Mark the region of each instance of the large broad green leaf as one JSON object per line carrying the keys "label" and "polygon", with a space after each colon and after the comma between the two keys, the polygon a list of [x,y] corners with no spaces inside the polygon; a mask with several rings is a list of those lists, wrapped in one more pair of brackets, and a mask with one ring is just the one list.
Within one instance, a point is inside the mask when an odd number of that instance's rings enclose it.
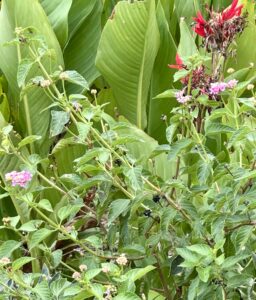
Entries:
{"label": "large broad green leaf", "polygon": [[196,10],[197,12],[199,8],[198,3],[200,1],[196,0],[194,1],[182,0],[175,0],[175,8],[178,19],[183,18],[184,18],[184,21],[189,25],[190,25],[192,21],[192,17],[196,15]]}
{"label": "large broad green leaf", "polygon": [[[0,32],[0,67],[7,79],[12,97],[12,112],[14,116],[15,125],[23,135],[39,135],[43,137],[40,143],[42,144],[46,137],[50,118],[50,111],[46,109],[43,113],[39,113],[50,105],[50,100],[45,94],[42,89],[35,87],[28,91],[20,102],[20,89],[17,83],[17,71],[19,62],[23,59],[27,57],[27,51],[26,47],[22,47],[19,58],[17,54],[17,46],[3,46],[3,43],[8,42],[15,38],[14,32],[16,27],[23,27],[32,26],[36,29],[38,34],[42,35],[49,49],[53,49],[55,53],[54,57],[49,58],[45,58],[46,68],[53,70],[63,63],[61,50],[59,44],[42,7],[37,0],[27,0],[21,1],[10,0],[3,1],[0,14],[0,27],[5,29]],[[41,74],[37,66],[34,65],[27,76],[27,80]],[[43,151],[44,147],[40,147],[40,150]]]}
{"label": "large broad green leaf", "polygon": [[[78,71],[81,75],[83,75],[90,85],[99,75],[100,75],[95,66],[95,59],[101,32],[101,23],[102,1],[98,0],[78,0],[73,2],[69,15],[69,37],[68,42],[64,50],[64,57],[66,69]],[[73,92],[81,90],[81,87],[71,86],[70,88]]]}
{"label": "large broad green leaf", "polygon": [[152,99],[157,95],[163,92],[171,87],[172,81],[173,70],[168,68],[168,64],[174,63],[177,49],[174,39],[169,30],[168,20],[166,19],[164,10],[162,6],[161,2],[159,2],[157,8],[157,17],[158,25],[160,33],[160,47],[156,59],[152,76],[151,91],[149,107],[148,120],[148,131],[149,135],[156,139],[160,142],[164,142],[166,141],[165,137],[166,125],[165,121],[161,121],[161,116],[165,114],[168,118],[172,107],[177,104],[177,102],[164,99]]}
{"label": "large broad green leaf", "polygon": [[40,2],[46,13],[54,30],[57,37],[62,48],[65,44],[67,40],[68,36],[68,15],[70,8],[72,4],[72,0],[64,0],[66,1],[58,0],[40,0]]}
{"label": "large broad green leaf", "polygon": [[144,129],[147,123],[146,112],[147,99],[148,95],[151,75],[155,59],[159,45],[159,33],[157,25],[155,6],[155,1],[147,1],[131,3],[120,1],[115,8],[115,13],[112,19],[109,19],[103,31],[96,60],[96,65],[112,88],[113,93],[118,105],[119,112],[139,127]]}

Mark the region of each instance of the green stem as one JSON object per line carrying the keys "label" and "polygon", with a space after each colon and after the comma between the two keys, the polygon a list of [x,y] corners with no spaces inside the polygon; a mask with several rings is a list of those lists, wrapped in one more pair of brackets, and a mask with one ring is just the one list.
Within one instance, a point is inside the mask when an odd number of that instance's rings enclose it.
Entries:
{"label": "green stem", "polygon": [[[27,125],[27,129],[28,135],[33,135],[33,131],[32,128],[30,112],[29,107],[27,94],[26,93],[23,97],[23,102],[25,114],[25,120]],[[20,45],[18,42],[17,47],[17,52],[18,62],[20,65],[21,59],[21,52]],[[34,144],[32,143],[28,146],[30,146],[30,150],[31,154],[35,153],[35,151]],[[22,89],[26,86],[22,85]]]}

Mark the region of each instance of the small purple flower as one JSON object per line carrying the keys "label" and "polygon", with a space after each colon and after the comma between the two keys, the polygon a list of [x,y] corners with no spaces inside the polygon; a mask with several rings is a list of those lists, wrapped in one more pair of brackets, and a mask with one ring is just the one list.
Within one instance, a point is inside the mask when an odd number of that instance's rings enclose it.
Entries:
{"label": "small purple flower", "polygon": [[182,90],[177,92],[176,91],[175,96],[178,102],[183,104],[189,101],[190,99],[191,101],[191,96],[186,95],[185,97],[184,95],[184,91]]}
{"label": "small purple flower", "polygon": [[5,178],[7,181],[11,181],[12,186],[19,186],[24,188],[29,181],[31,181],[32,177],[32,174],[28,171],[23,171],[19,172],[15,171],[12,171],[12,172],[5,174]]}
{"label": "small purple flower", "polygon": [[238,80],[234,79],[231,80],[227,82],[227,87],[230,89],[232,89],[236,87],[238,82]]}
{"label": "small purple flower", "polygon": [[225,91],[228,86],[227,83],[223,82],[214,82],[216,83],[211,83],[210,89],[210,93],[214,95],[218,95],[221,92]]}

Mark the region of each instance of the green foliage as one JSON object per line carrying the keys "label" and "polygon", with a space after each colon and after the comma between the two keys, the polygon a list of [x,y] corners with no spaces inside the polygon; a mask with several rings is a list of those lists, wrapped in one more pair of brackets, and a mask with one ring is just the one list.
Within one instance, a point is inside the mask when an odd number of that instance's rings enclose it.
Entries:
{"label": "green foliage", "polygon": [[[191,28],[192,19],[200,9],[206,19],[215,17],[214,12],[210,17],[205,8],[207,4],[220,12],[233,1],[151,0],[136,1],[100,0],[51,0],[2,0],[0,15],[1,30],[0,35],[0,177],[0,299],[87,299],[91,300],[182,299],[196,300],[213,299],[252,299],[256,298],[255,279],[255,208],[256,148],[255,71],[255,53],[252,45],[255,38],[254,4],[249,1],[240,1],[244,5],[246,28],[233,37],[227,49],[220,49],[221,30],[213,47],[203,47],[213,42],[215,32],[210,31],[211,37],[198,36]],[[228,21],[233,31],[240,17],[237,11]],[[222,90],[214,93],[214,84],[222,84]],[[174,62],[177,51],[181,59]]]}

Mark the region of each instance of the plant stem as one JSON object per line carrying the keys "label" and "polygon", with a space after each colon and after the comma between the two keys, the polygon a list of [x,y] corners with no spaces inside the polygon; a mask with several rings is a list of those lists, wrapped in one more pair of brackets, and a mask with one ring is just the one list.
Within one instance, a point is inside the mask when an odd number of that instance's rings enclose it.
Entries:
{"label": "plant stem", "polygon": [[161,280],[162,285],[164,290],[164,295],[165,293],[166,300],[172,300],[171,293],[170,293],[168,285],[165,279],[165,277],[162,271],[159,258],[155,253],[155,257],[157,261],[156,266],[157,266],[157,270],[159,274],[159,276]]}
{"label": "plant stem", "polygon": [[[23,97],[23,102],[25,114],[25,118],[27,126],[27,131],[28,135],[33,135],[33,133],[31,121],[31,117],[29,107],[27,94],[26,93]],[[20,64],[22,58],[21,57],[21,52],[20,45],[18,42],[17,47],[17,51],[18,63]],[[33,143],[29,143],[31,144],[29,145],[31,154],[33,154],[35,151],[34,145]],[[25,86],[23,83],[22,88],[22,90]]]}

